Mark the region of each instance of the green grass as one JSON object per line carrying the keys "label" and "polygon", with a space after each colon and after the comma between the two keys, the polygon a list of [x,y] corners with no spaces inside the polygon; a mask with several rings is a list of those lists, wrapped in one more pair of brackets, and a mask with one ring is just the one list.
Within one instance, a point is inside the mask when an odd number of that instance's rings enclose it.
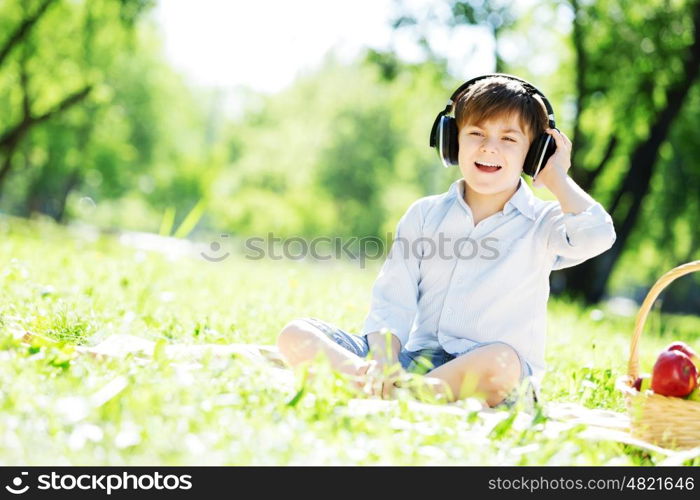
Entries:
{"label": "green grass", "polygon": [[[202,359],[202,363],[177,363],[158,355],[147,361],[134,357],[98,361],[88,356],[74,356],[75,345],[93,344],[113,333],[125,333],[170,343],[273,343],[281,327],[292,318],[312,315],[357,332],[367,311],[370,291],[379,263],[364,269],[349,263],[314,264],[289,261],[252,261],[234,256],[218,264],[190,258],[176,259],[123,246],[113,237],[92,237],[46,223],[0,218],[0,419],[0,464],[142,465],[147,464],[388,464],[643,465],[659,463],[664,455],[609,441],[592,442],[580,436],[581,427],[544,432],[548,418],[541,413],[532,417],[504,410],[497,425],[485,423],[473,412],[469,416],[423,411],[404,393],[397,404],[382,411],[359,413],[354,403],[358,396],[343,379],[321,366],[321,375],[312,382],[281,378],[267,368],[240,357]],[[633,319],[551,300],[547,359],[550,369],[542,384],[545,400],[572,402],[589,407],[624,411],[624,403],[613,382],[625,371]],[[696,317],[653,316],[642,340],[642,369],[648,372],[659,349],[675,338],[700,345],[700,320]],[[19,326],[60,341],[56,346],[40,342],[23,345],[10,333]]]}

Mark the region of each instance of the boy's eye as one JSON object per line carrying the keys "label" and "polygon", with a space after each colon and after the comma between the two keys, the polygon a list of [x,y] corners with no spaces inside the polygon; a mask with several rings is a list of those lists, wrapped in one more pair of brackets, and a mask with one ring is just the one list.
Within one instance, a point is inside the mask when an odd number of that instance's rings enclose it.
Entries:
{"label": "boy's eye", "polygon": [[[470,134],[468,135],[479,136],[484,135],[480,132],[476,131],[472,131],[468,133]],[[518,142],[513,138],[508,136],[504,136],[503,139],[507,141],[514,142]]]}

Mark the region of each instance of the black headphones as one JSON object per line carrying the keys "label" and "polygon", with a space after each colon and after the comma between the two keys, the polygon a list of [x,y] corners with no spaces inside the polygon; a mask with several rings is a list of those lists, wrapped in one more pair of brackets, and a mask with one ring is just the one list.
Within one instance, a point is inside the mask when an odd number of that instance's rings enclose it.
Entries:
{"label": "black headphones", "polygon": [[[503,77],[520,82],[529,94],[535,94],[540,96],[545,106],[549,122],[549,128],[555,128],[555,119],[553,110],[545,95],[527,81],[509,74],[496,73],[483,75],[472,79],[463,84],[453,93],[444,110],[437,115],[430,133],[430,147],[435,147],[439,157],[445,168],[458,165],[458,132],[455,118],[451,115],[456,98],[464,91],[476,82],[489,77]],[[524,162],[523,169],[524,173],[534,178],[548,159],[556,150],[555,142],[550,134],[543,132],[531,144]]]}

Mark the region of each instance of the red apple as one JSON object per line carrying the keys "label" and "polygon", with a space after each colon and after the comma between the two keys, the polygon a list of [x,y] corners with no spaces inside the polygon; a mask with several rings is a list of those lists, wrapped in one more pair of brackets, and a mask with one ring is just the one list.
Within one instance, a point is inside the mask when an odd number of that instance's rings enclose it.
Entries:
{"label": "red apple", "polygon": [[700,366],[700,358],[696,352],[689,346],[683,342],[677,341],[669,345],[666,349],[667,351],[676,350],[681,352],[687,355],[696,366],[696,368]]}
{"label": "red apple", "polygon": [[691,393],[697,385],[697,369],[693,363],[687,355],[677,350],[667,350],[660,353],[654,366],[653,371],[651,387],[654,392],[666,396],[684,397]]}

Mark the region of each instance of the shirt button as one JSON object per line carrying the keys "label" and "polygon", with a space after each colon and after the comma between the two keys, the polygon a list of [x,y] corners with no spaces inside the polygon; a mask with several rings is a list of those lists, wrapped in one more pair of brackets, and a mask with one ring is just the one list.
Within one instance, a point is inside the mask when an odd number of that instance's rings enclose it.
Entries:
{"label": "shirt button", "polygon": [[452,314],[453,310],[452,308],[448,307],[446,310],[448,314]]}
{"label": "shirt button", "polygon": [[462,283],[463,285],[463,279],[458,279],[456,282],[456,283],[461,285]]}

